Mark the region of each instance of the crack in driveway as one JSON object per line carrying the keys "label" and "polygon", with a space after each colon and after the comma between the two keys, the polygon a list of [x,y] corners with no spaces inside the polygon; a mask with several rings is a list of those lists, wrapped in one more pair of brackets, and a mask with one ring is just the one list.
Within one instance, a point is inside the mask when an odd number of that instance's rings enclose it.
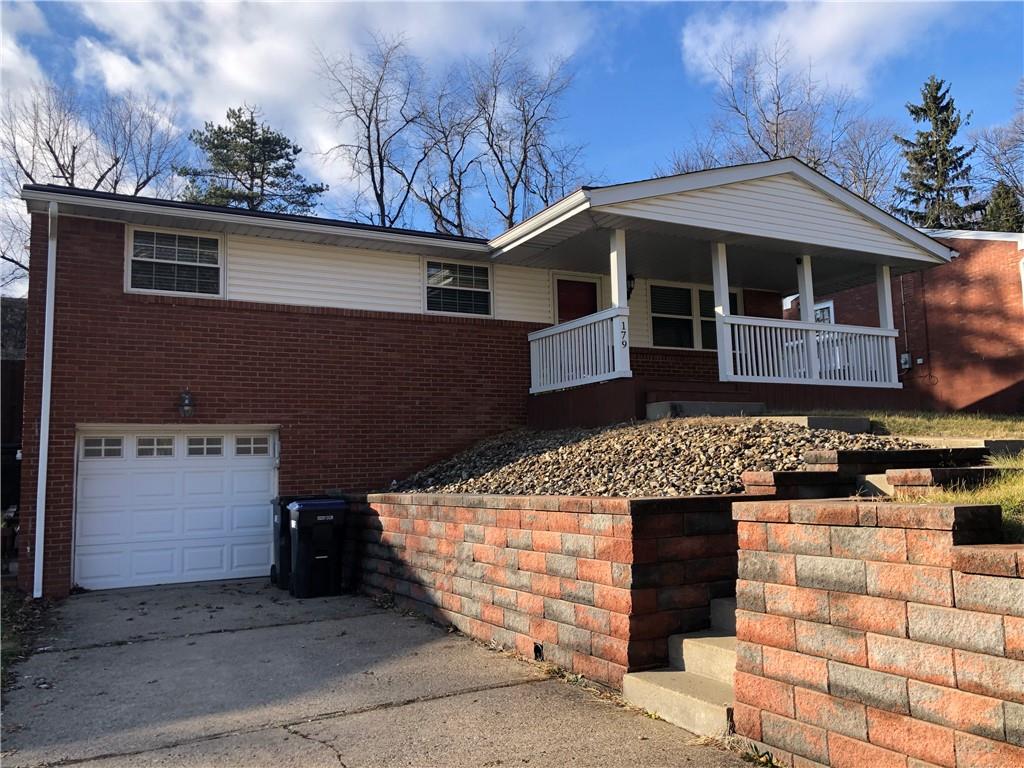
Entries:
{"label": "crack in driveway", "polygon": [[[233,737],[280,729],[305,739],[325,746],[333,751],[339,762],[344,768],[340,754],[333,745],[294,730],[301,725],[321,722],[378,711],[390,710],[421,703],[437,701],[471,694],[505,689],[551,681],[551,677],[543,676],[530,679],[494,684],[471,686],[440,694],[420,696],[394,701],[389,701],[352,709],[329,711],[295,720],[227,731],[194,738],[167,742],[142,749],[98,754],[85,757],[60,759],[32,764],[30,768],[57,768],[61,766],[86,765],[93,762],[124,757],[130,757]],[[14,753],[5,755],[8,762],[14,757]],[[27,764],[22,768],[29,768]]]}
{"label": "crack in driveway", "polygon": [[200,637],[212,635],[230,634],[285,627],[302,626],[353,619],[359,619],[383,614],[387,612],[382,610],[376,610],[363,613],[329,618],[322,618],[298,621],[290,621],[254,626],[215,629],[172,635],[164,635],[153,637],[140,637],[122,640],[117,640],[66,647],[43,646],[32,651],[33,655],[53,654],[118,647],[170,640]]}

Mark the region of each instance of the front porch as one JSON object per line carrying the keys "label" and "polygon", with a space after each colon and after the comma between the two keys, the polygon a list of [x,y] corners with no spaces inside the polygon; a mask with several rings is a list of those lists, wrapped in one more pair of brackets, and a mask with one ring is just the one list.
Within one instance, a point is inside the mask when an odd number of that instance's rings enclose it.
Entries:
{"label": "front porch", "polygon": [[[499,238],[495,261],[550,269],[555,273],[600,275],[605,294],[597,310],[575,317],[562,310],[560,285],[554,290],[556,324],[530,333],[531,395],[538,396],[595,384],[642,378],[645,384],[632,387],[634,398],[646,398],[653,389],[701,390],[694,400],[737,400],[751,393],[763,401],[792,400],[795,407],[848,404],[870,392],[887,401],[901,389],[892,288],[893,276],[943,263],[952,255],[945,247],[868,204],[798,162],[786,160],[582,191]],[[878,324],[866,326],[837,323],[832,306],[821,299],[836,291],[872,284]],[[661,358],[667,370],[650,369]]]}

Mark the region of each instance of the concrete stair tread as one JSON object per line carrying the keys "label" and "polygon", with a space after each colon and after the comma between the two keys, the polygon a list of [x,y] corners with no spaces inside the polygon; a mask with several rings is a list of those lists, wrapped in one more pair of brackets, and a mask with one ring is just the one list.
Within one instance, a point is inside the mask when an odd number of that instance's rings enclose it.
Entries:
{"label": "concrete stair tread", "polygon": [[674,669],[684,670],[731,685],[736,663],[736,635],[715,629],[692,633],[673,635],[668,638],[669,666]]}
{"label": "concrete stair tread", "polygon": [[623,697],[630,703],[653,713],[673,724],[699,735],[718,736],[725,734],[729,728],[733,698],[733,689],[731,685],[691,672],[668,669],[657,669],[648,671],[628,673],[623,677]]}

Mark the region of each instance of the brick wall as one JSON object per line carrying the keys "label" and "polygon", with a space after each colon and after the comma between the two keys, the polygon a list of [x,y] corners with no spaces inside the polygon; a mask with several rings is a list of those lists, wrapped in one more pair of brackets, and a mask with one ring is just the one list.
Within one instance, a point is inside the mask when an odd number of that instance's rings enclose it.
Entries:
{"label": "brick wall", "polygon": [[[379,488],[488,435],[525,424],[529,381],[528,332],[538,326],[504,321],[258,304],[245,302],[124,294],[124,227],[117,223],[62,217],[60,221],[56,302],[53,389],[44,586],[48,596],[64,596],[70,588],[75,425],[81,423],[169,424],[182,422],[175,408],[180,391],[189,385],[198,403],[193,423],[279,424],[282,452],[279,476],[281,493],[321,493],[327,486],[358,490]],[[46,217],[36,215],[33,220],[32,273],[28,299],[29,338],[26,367],[20,584],[27,589],[31,586],[34,507],[41,385],[41,362],[46,270]]]}
{"label": "brick wall", "polygon": [[362,549],[360,563],[364,590],[395,595],[398,600],[478,639],[498,644],[533,658],[536,644],[542,646],[544,659],[573,672],[618,688],[624,671],[665,665],[668,635],[708,626],[710,599],[734,594],[737,544],[730,509],[734,496],[656,499],[472,496],[445,494],[386,494],[355,498]]}
{"label": "brick wall", "polygon": [[[893,278],[894,320],[901,334],[897,342],[897,352],[909,351],[913,360],[923,357],[923,364],[914,366],[902,377],[905,387],[919,394],[925,407],[948,410],[965,409],[996,413],[1024,413],[1024,302],[1020,266],[1024,254],[1013,242],[957,239],[942,241],[961,255],[950,263],[933,269]],[[837,323],[878,326],[877,292],[874,284],[819,298],[834,298]]]}
{"label": "brick wall", "polygon": [[850,501],[740,503],[734,506],[740,545],[739,561],[735,724],[739,734],[766,745],[781,760],[795,766],[901,766],[907,768],[1024,765],[1024,546],[964,544],[1000,540],[1000,509]]}

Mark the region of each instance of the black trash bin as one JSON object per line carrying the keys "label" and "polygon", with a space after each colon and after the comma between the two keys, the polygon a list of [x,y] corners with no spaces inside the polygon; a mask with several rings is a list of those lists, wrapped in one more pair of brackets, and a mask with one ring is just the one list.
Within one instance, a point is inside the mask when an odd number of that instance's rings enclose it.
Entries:
{"label": "black trash bin", "polygon": [[340,594],[343,586],[342,550],[344,536],[344,526],[347,504],[343,499],[329,498],[295,500],[288,505],[290,521],[291,555],[291,569],[289,591],[293,596],[301,598]]}
{"label": "black trash bin", "polygon": [[320,496],[296,496],[281,496],[273,500],[273,553],[270,577],[271,583],[275,584],[282,589],[289,589],[291,566],[291,548],[290,515],[288,505],[295,501],[300,501],[324,498]]}

